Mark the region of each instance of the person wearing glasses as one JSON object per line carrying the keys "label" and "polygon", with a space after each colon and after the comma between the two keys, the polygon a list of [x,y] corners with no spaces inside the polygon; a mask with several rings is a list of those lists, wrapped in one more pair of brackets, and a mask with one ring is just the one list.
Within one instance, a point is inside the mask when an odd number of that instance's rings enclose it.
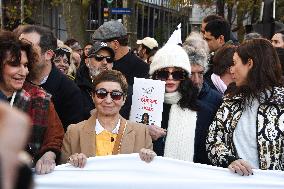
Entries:
{"label": "person wearing glasses", "polygon": [[76,167],[84,167],[88,157],[136,153],[140,152],[141,159],[147,162],[151,161],[156,154],[151,150],[153,145],[147,126],[139,123],[129,121],[123,118],[119,113],[122,106],[125,102],[128,85],[126,80],[121,72],[113,70],[106,70],[95,77],[93,84],[92,96],[96,107],[96,109],[88,120],[75,124],[69,126],[63,141],[62,154],[62,163],[68,162]]}
{"label": "person wearing glasses", "polygon": [[70,60],[71,51],[67,47],[60,47],[54,50],[54,55],[52,61],[57,68],[63,73],[67,75],[70,64],[71,63]]}
{"label": "person wearing glasses", "polygon": [[113,66],[114,53],[112,49],[108,47],[106,43],[100,42],[96,42],[89,51],[86,60],[86,64],[83,64],[77,72],[75,81],[82,93],[83,98],[84,110],[84,118],[87,119],[91,116],[90,112],[95,108],[92,97],[92,83],[94,79],[97,75],[103,71],[107,70],[111,70]]}
{"label": "person wearing glasses", "polygon": [[52,95],[52,100],[54,104],[56,110],[65,130],[66,130],[68,125],[79,122],[84,120],[83,114],[83,110],[82,95],[80,90],[77,85],[57,68],[52,61],[54,53],[53,51],[57,48],[57,40],[51,30],[47,28],[41,26],[33,25],[25,25],[19,33],[21,32],[19,39],[23,40],[24,39],[31,42],[36,50],[37,56],[39,57],[39,61],[32,65],[33,67],[29,75],[30,75],[28,79],[32,83],[41,87],[45,90]]}
{"label": "person wearing glasses", "polygon": [[130,51],[128,44],[128,38],[127,31],[123,24],[116,20],[105,22],[93,33],[92,37],[92,41],[102,41],[108,44],[109,47],[112,48],[115,54],[114,59],[114,64],[113,69],[122,72],[126,78],[129,86],[128,89],[128,93],[126,101],[120,112],[120,113],[125,119],[129,118],[132,101],[133,87],[134,81],[134,77],[139,78],[148,78],[149,65]]}
{"label": "person wearing glasses", "polygon": [[210,124],[213,117],[211,109],[209,110],[207,106],[203,106],[197,99],[198,92],[197,88],[190,79],[191,67],[188,56],[184,49],[178,45],[165,45],[164,47],[157,51],[150,66],[149,75],[150,73],[152,79],[165,81],[165,92],[161,128],[154,125],[149,125],[150,134],[153,140],[153,149],[158,155],[186,161],[202,163],[209,163],[205,149],[206,131]]}

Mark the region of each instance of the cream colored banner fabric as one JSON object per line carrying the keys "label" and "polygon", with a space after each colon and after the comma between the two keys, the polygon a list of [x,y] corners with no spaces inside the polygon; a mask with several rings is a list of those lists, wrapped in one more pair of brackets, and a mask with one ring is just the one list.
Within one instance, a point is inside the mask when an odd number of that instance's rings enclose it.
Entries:
{"label": "cream colored banner fabric", "polygon": [[39,176],[35,176],[35,189],[92,189],[96,188],[103,189],[124,189],[129,188],[138,189],[155,188],[166,189],[199,188],[197,189],[206,188],[229,189],[245,188],[266,189],[270,188],[277,189],[275,188],[284,189],[284,172],[280,171],[270,171],[254,170],[254,175],[250,176],[241,176],[232,173],[227,169],[176,160],[160,157],[155,157],[154,161],[150,163],[146,163],[140,160],[138,154],[131,154],[129,155],[121,155],[89,158],[86,167],[82,169],[73,167],[68,164],[61,165],[56,167],[53,173]]}

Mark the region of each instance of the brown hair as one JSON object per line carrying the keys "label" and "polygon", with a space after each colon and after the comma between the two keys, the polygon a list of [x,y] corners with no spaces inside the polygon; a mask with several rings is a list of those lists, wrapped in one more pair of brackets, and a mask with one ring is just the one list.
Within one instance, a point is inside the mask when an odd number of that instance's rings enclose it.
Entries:
{"label": "brown hair", "polygon": [[116,82],[120,84],[122,91],[126,97],[128,89],[128,84],[125,77],[120,71],[112,70],[107,70],[102,72],[94,78],[93,85],[93,93],[96,88],[96,87],[99,83],[106,82]]}
{"label": "brown hair", "polygon": [[0,81],[2,81],[3,69],[4,65],[4,61],[9,58],[10,59],[7,63],[13,66],[17,66],[20,65],[21,57],[21,51],[25,51],[27,55],[28,61],[28,67],[29,71],[30,71],[33,64],[38,60],[38,56],[33,49],[33,45],[28,42],[24,40],[19,40],[15,34],[9,31],[1,31],[0,34],[0,76]]}
{"label": "brown hair", "polygon": [[[5,60],[9,58],[11,60],[7,62],[7,64],[14,65],[16,65],[15,66],[20,64],[20,56],[21,58],[20,45],[19,41],[17,38],[12,32],[8,31],[0,31],[0,79],[2,82],[3,71],[4,63],[5,65]],[[10,58],[9,56],[10,54]]]}
{"label": "brown hair", "polygon": [[207,23],[214,20],[222,19],[224,18],[220,16],[215,14],[211,14],[213,15],[209,15],[203,18],[203,22],[206,23]]}
{"label": "brown hair", "polygon": [[218,50],[214,56],[213,61],[213,73],[217,75],[221,76],[226,73],[227,69],[231,67],[233,64],[233,56],[236,49],[236,46],[230,45],[226,45],[224,46]]}
{"label": "brown hair", "polygon": [[264,93],[266,97],[268,96],[267,91],[269,89],[276,86],[283,86],[281,78],[281,67],[279,59],[275,50],[272,45],[268,40],[264,39],[253,39],[246,41],[242,44],[236,49],[236,53],[238,54],[241,59],[243,64],[247,64],[250,58],[253,62],[253,67],[249,71],[247,77],[247,84],[244,86],[236,87],[236,90],[232,94],[234,95],[241,92],[244,96],[245,102],[251,103],[254,97],[259,101],[263,98]]}

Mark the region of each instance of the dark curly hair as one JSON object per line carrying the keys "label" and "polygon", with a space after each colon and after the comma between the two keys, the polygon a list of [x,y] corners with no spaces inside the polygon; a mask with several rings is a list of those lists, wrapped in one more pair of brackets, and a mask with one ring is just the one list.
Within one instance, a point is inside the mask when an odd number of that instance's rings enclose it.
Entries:
{"label": "dark curly hair", "polygon": [[[13,65],[16,66],[20,64],[21,50],[20,52],[21,49],[19,41],[15,35],[12,32],[8,31],[1,31],[0,34],[0,81],[4,80],[3,79],[3,69],[5,64]],[[7,61],[8,57],[10,59]]]}
{"label": "dark curly hair", "polygon": [[181,82],[178,88],[178,92],[181,94],[181,98],[178,102],[178,105],[183,109],[187,108],[196,111],[198,111],[198,107],[199,108],[197,103],[198,93],[198,88],[194,86],[193,81],[192,83],[191,79],[187,79],[182,81]]}
{"label": "dark curly hair", "polygon": [[[32,65],[38,60],[38,56],[36,52],[34,50],[32,44],[24,40],[19,40],[15,34],[9,31],[1,31],[0,34],[0,73],[1,71],[0,77],[0,81],[2,81],[3,72],[3,68],[6,63],[11,65],[16,66],[20,65],[21,57],[21,51],[25,51],[27,55],[28,61],[28,66],[29,72],[32,68]],[[6,59],[9,58],[9,60]]]}

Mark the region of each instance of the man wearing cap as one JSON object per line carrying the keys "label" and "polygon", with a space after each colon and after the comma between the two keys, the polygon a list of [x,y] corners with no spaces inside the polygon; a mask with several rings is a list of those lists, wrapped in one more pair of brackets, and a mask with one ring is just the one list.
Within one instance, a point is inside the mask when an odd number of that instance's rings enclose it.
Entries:
{"label": "man wearing cap", "polygon": [[141,59],[134,54],[129,51],[128,42],[128,37],[125,29],[122,23],[115,21],[108,21],[99,27],[94,33],[92,37],[93,41],[103,41],[107,43],[109,47],[111,47],[115,53],[113,69],[122,72],[126,78],[129,86],[128,95],[125,104],[122,108],[120,114],[126,119],[128,119],[131,106],[132,87],[134,82],[134,77],[140,78],[144,78],[148,77],[149,66]]}
{"label": "man wearing cap", "polygon": [[144,39],[140,40],[137,41],[137,44],[140,45],[140,48],[138,48],[138,53],[139,57],[147,63],[148,63],[147,60],[150,54],[153,50],[157,50],[158,49],[158,45],[157,41],[153,38],[149,37],[145,37]]}
{"label": "man wearing cap", "polygon": [[129,85],[133,85],[134,77],[143,78],[148,77],[149,66],[139,58],[133,54],[129,51],[128,42],[128,38],[125,27],[120,22],[116,21],[110,21],[106,22],[97,29],[93,35],[93,40],[97,40],[106,42],[114,51],[115,55],[114,61],[114,65],[113,69],[121,71],[125,76]]}
{"label": "man wearing cap", "polygon": [[95,107],[94,103],[93,102],[91,94],[92,88],[92,82],[95,76],[96,76],[100,73],[105,70],[111,70],[113,66],[114,55],[114,51],[103,42],[96,42],[91,48],[88,53],[87,56],[86,60],[86,64],[83,64],[81,68],[78,70],[75,81],[81,90],[83,96],[84,112],[84,118],[87,119],[90,117],[90,113]]}

